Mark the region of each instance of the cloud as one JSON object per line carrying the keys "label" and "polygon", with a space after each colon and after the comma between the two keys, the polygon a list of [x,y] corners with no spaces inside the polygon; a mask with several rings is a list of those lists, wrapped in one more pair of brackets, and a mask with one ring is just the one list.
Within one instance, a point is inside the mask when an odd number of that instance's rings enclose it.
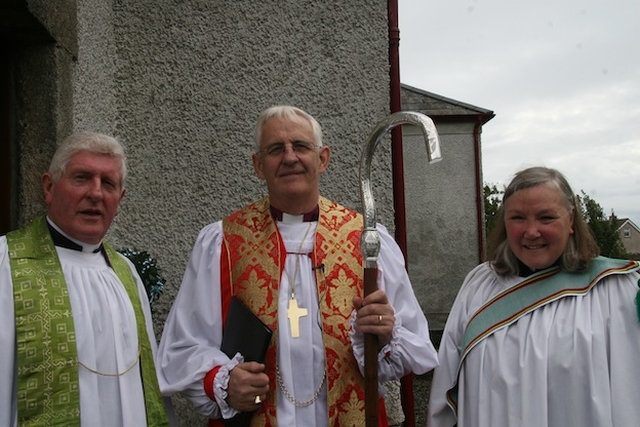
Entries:
{"label": "cloud", "polygon": [[640,65],[633,45],[640,37],[640,28],[635,21],[640,14],[640,2],[625,0],[602,1],[588,0],[541,1],[526,3],[495,0],[428,2],[421,0],[401,0],[399,13],[401,74],[403,83],[494,111],[497,116],[483,127],[482,142],[483,173],[485,182],[507,183],[516,171],[524,167],[539,164],[557,168],[566,175],[576,192],[585,191],[609,213],[614,210],[618,217],[629,217],[640,225],[640,168],[638,162],[640,151]]}

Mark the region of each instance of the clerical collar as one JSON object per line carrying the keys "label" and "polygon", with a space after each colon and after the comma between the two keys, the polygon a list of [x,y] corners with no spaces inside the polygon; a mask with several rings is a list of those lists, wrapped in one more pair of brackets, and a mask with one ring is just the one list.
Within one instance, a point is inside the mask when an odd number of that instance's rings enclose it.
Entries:
{"label": "clerical collar", "polygon": [[[519,267],[518,272],[518,276],[521,277],[527,277],[533,274],[546,269],[533,269],[528,266],[518,259],[518,265]],[[560,259],[559,259],[551,266],[558,266],[560,261]]]}
{"label": "clerical collar", "polygon": [[301,215],[292,215],[284,212],[278,209],[271,205],[270,210],[273,217],[276,221],[287,223],[292,223],[311,222],[318,221],[319,215],[319,206],[317,206],[311,211]]}
{"label": "clerical collar", "polygon": [[77,241],[78,240],[73,239],[66,235],[47,217],[47,221],[46,222],[53,241],[55,246],[63,247],[64,248],[82,252],[88,252],[97,253],[101,251],[102,247],[102,243],[96,244],[89,244]]}

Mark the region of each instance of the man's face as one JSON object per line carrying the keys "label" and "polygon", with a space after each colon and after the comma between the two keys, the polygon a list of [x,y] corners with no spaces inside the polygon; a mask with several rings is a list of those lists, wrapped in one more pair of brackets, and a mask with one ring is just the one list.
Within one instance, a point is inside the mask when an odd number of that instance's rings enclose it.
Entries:
{"label": "man's face", "polygon": [[48,172],[43,175],[42,181],[49,218],[69,236],[84,243],[95,244],[99,243],[107,232],[113,220],[118,213],[119,205],[125,192],[121,185],[121,160],[110,156],[82,151],[72,156],[62,177],[56,183]]}
{"label": "man's face", "polygon": [[273,118],[265,123],[260,144],[260,152],[253,154],[253,164],[258,177],[266,181],[271,203],[278,208],[292,214],[299,214],[311,209],[317,204],[319,196],[319,177],[327,168],[330,156],[330,150],[327,146],[318,147],[311,124],[304,117],[296,116],[293,120]]}

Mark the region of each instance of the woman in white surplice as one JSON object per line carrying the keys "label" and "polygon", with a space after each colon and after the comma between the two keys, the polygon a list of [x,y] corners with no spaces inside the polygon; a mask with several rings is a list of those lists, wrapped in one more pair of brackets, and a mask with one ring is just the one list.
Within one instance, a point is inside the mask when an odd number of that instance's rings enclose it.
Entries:
{"label": "woman in white surplice", "polygon": [[429,405],[429,427],[546,427],[569,426],[627,427],[640,425],[640,322],[637,304],[639,278],[637,262],[600,257],[597,245],[581,214],[578,202],[565,178],[557,170],[533,166],[517,173],[505,192],[496,227],[490,239],[489,261],[477,267],[466,277],[449,315],[439,351],[440,366],[435,370]]}

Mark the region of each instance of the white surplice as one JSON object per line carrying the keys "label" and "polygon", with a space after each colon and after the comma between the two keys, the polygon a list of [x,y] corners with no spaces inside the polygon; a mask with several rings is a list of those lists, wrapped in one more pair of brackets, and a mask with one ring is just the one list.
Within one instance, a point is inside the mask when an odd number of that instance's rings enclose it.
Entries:
{"label": "white surplice", "polygon": [[[132,366],[130,371],[120,376],[104,376],[94,373],[82,366],[78,366],[79,380],[81,425],[90,427],[147,426],[143,388],[138,359],[139,351],[136,319],[128,294],[113,270],[107,264],[102,254],[92,252],[93,247],[85,246],[85,252],[56,247],[68,289],[71,307],[73,313],[78,360],[88,368],[106,374],[122,373]],[[6,237],[2,235],[0,242],[0,333],[0,426],[16,426],[16,378],[17,372],[15,338],[15,325],[13,289]],[[148,301],[144,287],[133,265],[125,258],[135,278],[151,345],[155,355],[156,344]]]}
{"label": "white surplice", "polygon": [[[226,365],[230,359],[219,350],[222,337],[219,261],[223,234],[221,221],[202,228],[196,241],[179,291],[165,325],[157,360],[161,390],[168,395],[180,393],[186,396],[201,414],[214,418],[221,417],[221,408],[204,393],[203,378],[213,367]],[[277,359],[283,383],[297,401],[302,402],[312,398],[322,383],[325,361],[318,301],[324,295],[317,295],[314,267],[308,255],[288,254],[280,284],[279,297]],[[396,325],[391,343],[384,350],[390,351],[390,357],[379,364],[379,378],[381,382],[399,378],[409,371],[421,374],[437,366],[437,355],[429,337],[428,324],[411,288],[404,264],[402,253],[384,227],[378,225],[381,238],[381,249],[378,261],[378,286],[386,292],[396,312]],[[320,391],[318,401],[302,409],[289,402],[278,386],[277,405],[278,426],[327,426],[326,383]],[[312,253],[317,223],[278,223],[278,228],[288,252]],[[308,309],[308,315],[300,318],[300,338],[291,338],[286,308],[291,297],[290,277],[295,283],[295,296],[300,307]],[[363,367],[363,342],[361,334],[356,334],[353,346],[356,358]],[[225,417],[235,412],[222,408]]]}
{"label": "white surplice", "polygon": [[453,305],[444,332],[439,352],[440,366],[435,370],[429,405],[429,427],[492,427],[547,427],[570,426],[616,427],[640,426],[640,323],[634,302],[640,281],[638,272],[607,276],[585,295],[576,297],[571,296],[546,304],[482,340],[468,353],[461,368],[458,383],[458,419],[447,404],[445,393],[454,384],[459,360],[458,354],[465,328],[471,316],[485,303],[497,294],[523,280],[519,277],[499,278],[486,263],[475,268],[466,278]]}

